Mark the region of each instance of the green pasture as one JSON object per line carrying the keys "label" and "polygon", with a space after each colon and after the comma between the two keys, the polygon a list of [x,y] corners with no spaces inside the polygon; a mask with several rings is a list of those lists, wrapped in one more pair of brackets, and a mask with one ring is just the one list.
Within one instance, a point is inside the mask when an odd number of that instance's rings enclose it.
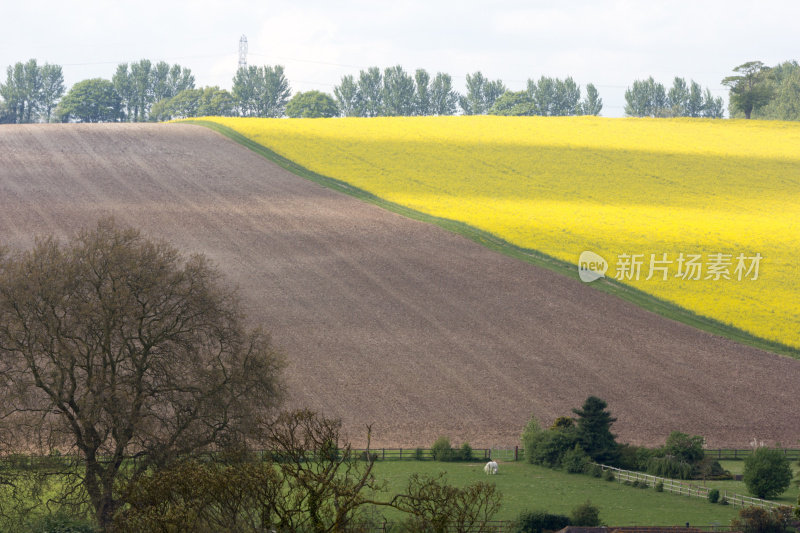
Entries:
{"label": "green pasture", "polygon": [[[549,512],[569,515],[573,508],[589,500],[600,509],[600,516],[605,524],[614,526],[681,525],[726,525],[739,513],[734,507],[710,503],[706,500],[629,486],[584,475],[571,474],[521,462],[500,463],[498,476],[486,476],[483,471],[483,463],[447,463],[427,461],[387,461],[376,463],[374,472],[378,478],[386,480],[388,485],[386,496],[402,491],[409,476],[413,473],[434,475],[445,471],[450,484],[462,486],[478,481],[493,481],[503,495],[501,512],[494,518],[498,520],[514,520],[523,510],[545,510]],[[387,512],[387,518],[392,521],[393,515]]]}
{"label": "green pasture", "polygon": [[[373,472],[378,479],[386,482],[386,489],[380,493],[366,495],[378,500],[389,500],[392,495],[403,492],[410,474],[416,473],[434,476],[444,471],[448,483],[463,487],[477,481],[494,482],[502,495],[502,507],[495,520],[515,520],[522,511],[539,510],[568,515],[577,506],[589,500],[600,509],[600,517],[607,526],[685,525],[704,526],[727,525],[737,514],[739,508],[710,503],[705,499],[678,495],[625,485],[616,481],[611,482],[585,475],[579,475],[519,462],[500,462],[499,475],[487,476],[483,471],[484,462],[447,462],[403,460],[376,461]],[[749,494],[742,481],[695,481],[696,484],[743,495]],[[794,483],[785,493],[774,500],[787,505],[796,505],[800,489]],[[392,509],[384,507],[374,510],[388,521],[402,520],[402,515]],[[721,461],[722,466],[734,474],[742,473],[743,461]],[[51,480],[56,486],[50,486],[47,491],[56,491],[57,480]]]}

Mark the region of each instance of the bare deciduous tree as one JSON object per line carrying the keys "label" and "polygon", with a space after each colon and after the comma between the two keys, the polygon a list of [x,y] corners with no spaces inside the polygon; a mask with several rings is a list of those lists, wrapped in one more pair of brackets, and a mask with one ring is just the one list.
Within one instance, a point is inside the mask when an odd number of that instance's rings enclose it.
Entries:
{"label": "bare deciduous tree", "polygon": [[171,245],[146,239],[136,230],[117,227],[113,220],[102,220],[95,229],[82,232],[63,245],[53,238],[39,239],[32,251],[0,254],[0,419],[5,441],[21,451],[47,453],[55,450],[79,455],[82,467],[67,471],[77,482],[64,484],[84,491],[100,526],[107,529],[115,511],[125,499],[125,482],[152,468],[167,466],[174,458],[230,442],[253,437],[280,397],[279,372],[282,362],[265,333],[247,329],[236,293],[222,284],[219,273],[201,256],[183,257]]}
{"label": "bare deciduous tree", "polygon": [[402,524],[406,531],[435,533],[456,532],[465,532],[479,533],[491,530],[489,522],[500,508],[501,495],[496,489],[495,484],[479,481],[462,488],[456,487],[448,484],[443,473],[436,476],[421,475],[415,473],[410,476],[405,493],[397,495],[392,499],[390,505],[408,514],[409,518]]}
{"label": "bare deciduous tree", "polygon": [[408,515],[407,519],[392,530],[411,532],[478,532],[491,530],[489,522],[500,506],[501,496],[493,483],[477,482],[462,488],[449,485],[442,474],[438,476],[411,475],[405,492],[386,499],[388,484],[375,478],[373,468],[376,456],[366,451],[357,454],[340,438],[341,421],[319,415],[306,409],[281,414],[269,424],[267,441],[270,446],[270,455],[264,456],[245,452],[219,455],[211,461],[191,460],[140,478],[134,485],[128,507],[117,514],[116,523],[121,533],[145,531],[230,531],[258,533],[264,531],[330,533],[341,531],[372,531],[385,520],[380,510],[392,507]]}
{"label": "bare deciduous tree", "polygon": [[268,424],[267,436],[270,454],[263,456],[245,451],[215,456],[211,461],[192,460],[140,478],[134,486],[128,508],[118,513],[116,523],[121,532],[178,530],[259,532],[265,531],[326,533],[351,529],[364,523],[365,517],[361,513],[371,502],[369,495],[385,486],[372,475],[374,458],[366,454],[363,459],[353,454],[349,445],[340,442],[341,420],[323,417],[305,409],[281,414]]}

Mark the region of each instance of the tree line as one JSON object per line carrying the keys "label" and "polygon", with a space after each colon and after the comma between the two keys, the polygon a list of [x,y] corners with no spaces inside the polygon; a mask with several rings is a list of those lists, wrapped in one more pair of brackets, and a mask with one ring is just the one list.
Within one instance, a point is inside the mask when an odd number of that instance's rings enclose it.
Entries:
{"label": "tree line", "polygon": [[5,83],[0,84],[0,123],[28,123],[41,121],[50,122],[57,103],[64,93],[64,80],[61,66],[46,64],[40,66],[34,58],[25,63],[19,62],[7,68],[7,79]]}
{"label": "tree line", "polygon": [[[800,117],[800,64],[796,61],[786,61],[770,68],[761,61],[749,61],[732,69],[736,74],[724,78],[721,83],[729,89],[729,117],[735,118],[798,121]],[[625,113],[629,116],[646,117],[691,117],[722,118],[724,114],[724,100],[720,97],[714,97],[709,88],[702,89],[693,79],[688,85],[684,78],[675,77],[669,91],[651,77],[646,80],[636,80],[625,92]]]}
{"label": "tree line", "polygon": [[563,80],[544,77],[537,81],[528,80],[527,89],[516,93],[509,90],[501,80],[490,80],[479,71],[466,75],[466,92],[461,94],[453,88],[453,80],[449,74],[438,72],[432,76],[425,69],[417,69],[412,75],[399,65],[383,69],[372,67],[360,71],[358,76],[345,75],[334,88],[332,95],[319,91],[299,92],[293,95],[282,66],[249,66],[236,71],[230,91],[215,86],[198,88],[191,70],[180,65],[143,59],[137,62],[119,64],[111,79],[95,78],[79,81],[65,92],[62,69],[56,65],[40,65],[34,59],[8,67],[6,82],[0,84],[0,123],[158,121],[199,116],[290,117],[357,117],[455,115],[563,115],[600,114],[602,103],[593,84],[587,86],[585,100],[581,102],[581,88],[570,77]]}
{"label": "tree line", "polygon": [[662,84],[650,77],[646,80],[637,80],[625,91],[625,112],[627,116],[644,117],[683,117],[724,118],[724,100],[720,97],[714,97],[709,88],[702,89],[700,85],[692,79],[688,85],[684,78],[678,77],[674,78],[672,87],[667,91]]}
{"label": "tree line", "polygon": [[343,116],[371,117],[376,116],[403,116],[454,115],[458,113],[465,115],[518,115],[564,116],[588,114],[598,115],[602,109],[602,101],[593,85],[588,83],[586,98],[581,102],[581,89],[570,76],[564,80],[542,76],[538,82],[528,79],[526,91],[511,92],[500,79],[490,80],[479,71],[466,76],[466,94],[460,94],[452,88],[452,79],[450,75],[439,72],[433,78],[423,69],[417,69],[413,77],[399,65],[385,69],[383,73],[376,67],[360,71],[358,79],[351,75],[344,76],[339,84],[334,88],[335,102]]}
{"label": "tree line", "polygon": [[[422,68],[408,73],[400,64],[382,70],[376,66],[361,70],[357,75],[344,75],[330,94],[319,91],[293,93],[282,66],[251,66],[239,69],[233,78],[231,91],[216,86],[197,88],[191,70],[180,65],[143,59],[137,62],[120,64],[110,80],[96,78],[79,81],[66,92],[61,65],[38,64],[33,59],[7,67],[5,83],[0,83],[0,123],[63,122],[159,121],[199,116],[292,117],[367,117],[386,116],[479,115],[483,114],[529,116],[599,115],[604,106],[595,85],[588,83],[584,90],[570,77],[563,79],[542,76],[538,80],[528,79],[525,90],[511,91],[500,79],[490,80],[479,71],[466,75],[466,91],[462,94],[454,89],[452,76],[442,71],[432,75]],[[757,60],[734,67],[735,75],[724,78],[721,83],[729,88],[728,114],[732,117],[789,120],[800,120],[800,64],[791,60],[770,68]],[[625,115],[639,117],[690,117],[723,118],[725,109],[724,100],[692,80],[676,76],[670,89],[651,78],[636,81],[625,91]]]}

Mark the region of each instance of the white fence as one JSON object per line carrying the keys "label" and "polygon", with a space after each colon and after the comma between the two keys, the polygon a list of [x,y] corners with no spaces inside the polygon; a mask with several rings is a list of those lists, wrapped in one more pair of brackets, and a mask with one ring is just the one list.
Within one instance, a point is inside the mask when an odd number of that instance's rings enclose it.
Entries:
{"label": "white fence", "polygon": [[[645,473],[630,471],[604,465],[599,465],[604,471],[609,470],[614,472],[615,479],[621,483],[625,481],[643,483],[650,487],[655,487],[659,482],[663,484],[664,491],[682,495],[707,499],[709,492],[713,489],[682,481],[650,475]],[[763,508],[772,508],[786,506],[784,504],[737,494],[723,490],[720,493],[720,501],[724,499],[732,506],[755,506]]]}

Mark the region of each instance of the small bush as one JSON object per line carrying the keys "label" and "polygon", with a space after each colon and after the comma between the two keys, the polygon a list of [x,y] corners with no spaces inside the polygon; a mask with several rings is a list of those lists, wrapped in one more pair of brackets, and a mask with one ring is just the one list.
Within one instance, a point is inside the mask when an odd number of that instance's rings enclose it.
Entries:
{"label": "small bush", "polygon": [[607,481],[613,481],[615,480],[615,476],[613,471],[611,470],[606,470],[603,476],[603,478]]}
{"label": "small bush", "polygon": [[532,416],[523,431],[521,439],[523,446],[525,460],[529,463],[534,463],[533,458],[535,448],[538,446],[538,441],[540,437],[540,434],[544,432],[535,417]]}
{"label": "small bush", "polygon": [[541,533],[546,530],[552,531],[556,531],[570,525],[570,518],[564,515],[551,514],[544,511],[528,511],[520,514],[515,524],[515,531],[518,533]]}
{"label": "small bush", "polygon": [[719,503],[721,505],[729,505],[729,503],[726,497],[723,495],[720,500]]}
{"label": "small bush", "polygon": [[359,460],[361,460],[367,462],[375,462],[378,458],[379,454],[375,452],[371,453],[369,453],[365,450],[366,451],[362,451],[359,455]]}
{"label": "small bush", "polygon": [[473,451],[471,446],[465,441],[460,448],[458,454],[459,460],[464,461],[473,461]]}
{"label": "small bush", "polygon": [[596,527],[601,525],[599,517],[599,508],[595,506],[588,500],[585,503],[580,505],[573,510],[570,516],[571,525],[585,527]]}
{"label": "small bush", "polygon": [[720,494],[718,489],[713,489],[708,492],[707,498],[708,496],[708,501],[713,504],[718,502],[720,497]]}
{"label": "small bush", "polygon": [[641,471],[646,470],[648,460],[653,457],[654,451],[643,446],[636,446],[628,444],[620,444],[618,448],[619,456],[617,460],[612,466],[627,470]]}
{"label": "small bush", "polygon": [[663,492],[664,490],[664,485],[662,481],[658,481],[655,486],[655,490],[658,492]]}
{"label": "small bush", "polygon": [[785,533],[790,527],[792,520],[792,509],[787,506],[767,510],[762,508],[754,507],[745,507],[740,510],[737,518],[731,521],[731,526],[745,533]]}
{"label": "small bush", "polygon": [[686,462],[671,456],[666,456],[662,457],[651,457],[647,463],[647,473],[657,476],[662,477],[684,479],[691,479],[693,470],[693,466]]}
{"label": "small bush", "polygon": [[[631,484],[631,486],[638,488],[640,484],[638,480],[634,480]],[[627,484],[628,484],[627,480],[626,483]]]}
{"label": "small bush", "polygon": [[419,447],[417,448],[416,448],[414,452],[414,459],[420,461],[425,459],[424,452],[423,448]]}
{"label": "small bush", "polygon": [[95,533],[99,530],[94,527],[89,521],[79,518],[71,517],[63,513],[59,512],[55,514],[42,517],[31,524],[30,529],[31,533]]}
{"label": "small bush", "polygon": [[564,453],[561,459],[561,463],[565,470],[570,473],[581,473],[585,472],[591,463],[591,460],[584,450],[577,444],[576,444],[574,448]]}
{"label": "small bush", "polygon": [[692,436],[678,431],[672,431],[662,449],[665,455],[676,458],[678,461],[687,463],[693,465],[700,462],[704,457],[704,437],[696,435]]}
{"label": "small bush", "polygon": [[592,476],[596,478],[600,478],[603,476],[603,472],[602,467],[596,464],[591,464],[588,470],[588,473]]}
{"label": "small bush", "polygon": [[451,445],[449,438],[442,436],[436,440],[431,449],[434,461],[441,461],[446,462],[454,460],[454,451]]}
{"label": "small bush", "polygon": [[561,429],[541,431],[530,436],[525,449],[526,458],[530,463],[549,467],[556,467],[561,465],[563,456],[568,452],[573,449],[578,442],[577,430],[573,428]]}
{"label": "small bush", "polygon": [[732,473],[723,469],[719,462],[711,457],[706,457],[694,466],[694,474],[695,479],[714,480],[724,480],[733,479]]}

